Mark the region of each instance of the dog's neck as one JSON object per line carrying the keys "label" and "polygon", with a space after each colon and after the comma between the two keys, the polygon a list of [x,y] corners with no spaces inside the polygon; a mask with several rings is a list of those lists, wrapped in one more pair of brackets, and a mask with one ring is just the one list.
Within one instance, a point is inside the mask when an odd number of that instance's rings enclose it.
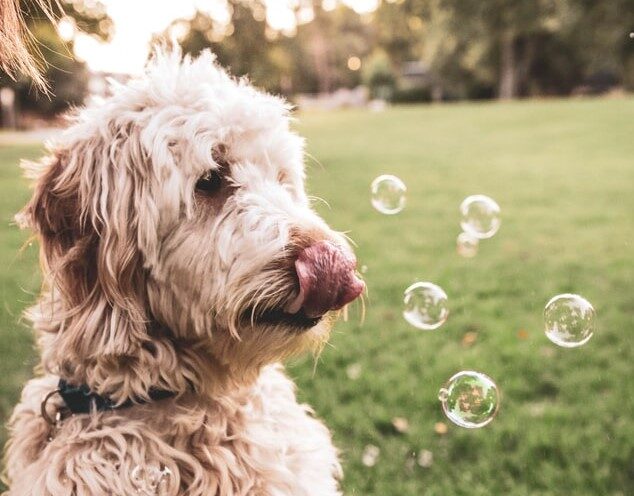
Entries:
{"label": "dog's neck", "polygon": [[[66,328],[66,324],[63,319],[55,320],[54,316],[64,314],[50,310],[57,305],[50,296],[46,296],[31,310],[30,317],[38,334],[38,341],[42,357],[42,367],[45,372],[57,375],[72,384],[85,385],[94,393],[105,396],[116,402],[146,397],[151,389],[171,391],[177,394],[190,393],[209,399],[224,397],[250,386],[257,378],[264,363],[258,364],[252,363],[249,367],[239,370],[220,360],[214,351],[218,346],[208,338],[188,339],[175,337],[174,333],[157,324],[148,324],[148,337],[135,349],[120,354],[78,353],[72,335]],[[87,329],[86,333],[104,332],[103,329]]]}
{"label": "dog's neck", "polygon": [[210,399],[225,397],[249,387],[258,378],[260,368],[253,368],[246,372],[238,373],[219,361],[204,342],[198,341],[175,340],[167,338],[155,338],[135,356],[113,356],[87,360],[63,358],[53,349],[43,351],[43,362],[46,370],[56,374],[74,384],[85,384],[91,391],[109,398],[116,402],[132,399],[146,398],[151,389],[170,391],[178,395],[186,393]]}

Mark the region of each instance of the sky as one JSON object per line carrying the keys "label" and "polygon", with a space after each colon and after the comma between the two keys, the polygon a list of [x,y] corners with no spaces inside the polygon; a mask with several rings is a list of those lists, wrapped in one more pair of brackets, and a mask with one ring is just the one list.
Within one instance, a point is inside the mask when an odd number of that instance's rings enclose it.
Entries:
{"label": "sky", "polygon": [[[197,9],[211,14],[214,18],[221,19],[227,16],[223,0],[101,0],[114,23],[115,29],[114,35],[109,43],[103,43],[88,35],[74,32],[72,24],[63,20],[58,27],[61,37],[75,38],[75,53],[78,58],[85,61],[92,70],[119,73],[137,74],[141,72],[148,55],[148,46],[153,34],[162,32],[174,19],[192,17]],[[273,27],[280,30],[291,30],[295,21],[291,10],[294,0],[265,0],[267,5],[267,21]],[[367,12],[376,8],[380,0],[344,0],[342,1],[359,12]],[[325,6],[336,4],[336,0],[325,0]]]}

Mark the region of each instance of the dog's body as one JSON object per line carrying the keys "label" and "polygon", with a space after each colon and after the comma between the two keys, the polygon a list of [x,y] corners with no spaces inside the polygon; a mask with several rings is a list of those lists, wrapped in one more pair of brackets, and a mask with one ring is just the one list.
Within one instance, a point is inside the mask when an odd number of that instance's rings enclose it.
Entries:
{"label": "dog's body", "polygon": [[[338,495],[337,482],[340,471],[336,453],[325,425],[312,417],[309,409],[296,402],[293,385],[278,366],[269,366],[264,369],[255,384],[217,400],[188,395],[176,400],[163,400],[158,408],[156,404],[140,405],[125,411],[76,416],[66,419],[49,443],[50,427],[42,420],[40,409],[42,398],[57,386],[57,377],[49,376],[31,381],[24,390],[22,401],[16,410],[12,427],[14,433],[7,468],[12,485],[9,495],[74,495],[81,496],[153,494],[220,495]],[[168,475],[157,484],[151,472],[166,470]],[[136,466],[143,468],[146,474],[134,477]]]}
{"label": "dog's body", "polygon": [[[5,456],[8,496],[119,495],[144,494],[179,495],[338,495],[339,463],[327,429],[296,401],[293,386],[277,362],[298,352],[319,349],[327,338],[337,310],[361,294],[364,284],[355,277],[355,261],[343,236],[334,232],[311,210],[303,185],[303,141],[289,130],[286,104],[226,75],[207,52],[196,60],[180,62],[180,54],[158,54],[144,77],[120,88],[108,100],[85,108],[47,158],[30,168],[36,185],[33,198],[18,218],[23,225],[34,228],[40,239],[45,284],[40,300],[28,315],[37,331],[43,376],[27,384],[10,423],[11,438]],[[125,407],[69,416],[56,389],[60,378]],[[172,398],[153,400],[152,389],[169,391]]]}

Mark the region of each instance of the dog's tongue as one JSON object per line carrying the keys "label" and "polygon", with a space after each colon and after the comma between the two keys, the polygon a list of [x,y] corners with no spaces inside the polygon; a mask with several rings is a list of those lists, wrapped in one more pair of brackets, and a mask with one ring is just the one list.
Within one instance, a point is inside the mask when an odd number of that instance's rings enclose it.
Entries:
{"label": "dog's tongue", "polygon": [[363,292],[365,285],[355,274],[356,261],[353,256],[331,242],[321,241],[301,251],[295,263],[295,266],[299,282],[299,295],[284,309],[290,313],[295,313],[302,309],[308,317],[319,317],[331,310],[338,310],[356,298]]}

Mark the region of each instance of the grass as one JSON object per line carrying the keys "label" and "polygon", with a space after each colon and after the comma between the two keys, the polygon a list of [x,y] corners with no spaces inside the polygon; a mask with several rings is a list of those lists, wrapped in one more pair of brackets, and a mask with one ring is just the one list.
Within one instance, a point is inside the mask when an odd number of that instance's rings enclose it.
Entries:
{"label": "grass", "polygon": [[[634,495],[634,388],[629,381],[632,373],[634,304],[634,141],[632,137],[634,99],[472,104],[395,108],[379,114],[358,110],[300,115],[298,130],[308,138],[309,153],[320,161],[309,161],[309,190],[329,203],[315,206],[336,229],[346,230],[358,244],[359,265],[366,265],[369,296],[365,323],[361,326],[357,314],[337,327],[316,368],[311,357],[295,360],[288,369],[299,385],[301,399],[310,402],[331,427],[345,463],[346,495]],[[0,420],[4,421],[34,363],[30,332],[17,323],[21,309],[37,288],[35,247],[19,252],[25,238],[8,221],[28,197],[16,167],[18,157],[38,155],[37,147],[0,148],[0,253],[6,265],[0,276]],[[434,424],[445,421],[436,396],[439,388],[454,372],[476,369],[494,377],[503,395],[499,416],[484,429],[468,430],[449,424],[447,434],[436,434]],[[561,349],[547,341],[542,330],[542,308],[551,295],[576,291],[590,300],[598,310],[599,329],[587,345],[578,349]],[[496,199],[502,208],[502,227],[495,237],[482,243],[475,259],[462,259],[455,253],[455,238],[459,231],[458,205],[466,195],[482,192]],[[401,317],[402,290],[417,279],[437,282],[449,294],[451,314],[447,323],[435,332],[412,329]],[[380,173],[398,174],[408,186],[407,208],[398,216],[384,216],[371,209],[368,184]],[[364,448],[371,444],[381,448],[375,467],[365,467],[361,460]],[[415,463],[422,449],[433,452],[433,464],[425,469]],[[394,417],[406,418],[409,431],[399,434],[391,424]],[[352,365],[362,370],[359,378],[350,380],[345,371]],[[470,344],[462,341],[466,333],[476,340]]]}
{"label": "grass", "polygon": [[[35,158],[40,152],[40,148],[32,146],[0,147],[0,258],[2,262],[0,273],[0,421],[3,425],[18,398],[22,386],[29,377],[36,362],[31,333],[24,324],[19,322],[23,308],[34,300],[34,295],[39,287],[37,247],[26,243],[27,235],[17,229],[13,221],[13,215],[26,203],[29,193],[17,166],[21,158]],[[0,430],[0,441],[4,445],[5,432]]]}

